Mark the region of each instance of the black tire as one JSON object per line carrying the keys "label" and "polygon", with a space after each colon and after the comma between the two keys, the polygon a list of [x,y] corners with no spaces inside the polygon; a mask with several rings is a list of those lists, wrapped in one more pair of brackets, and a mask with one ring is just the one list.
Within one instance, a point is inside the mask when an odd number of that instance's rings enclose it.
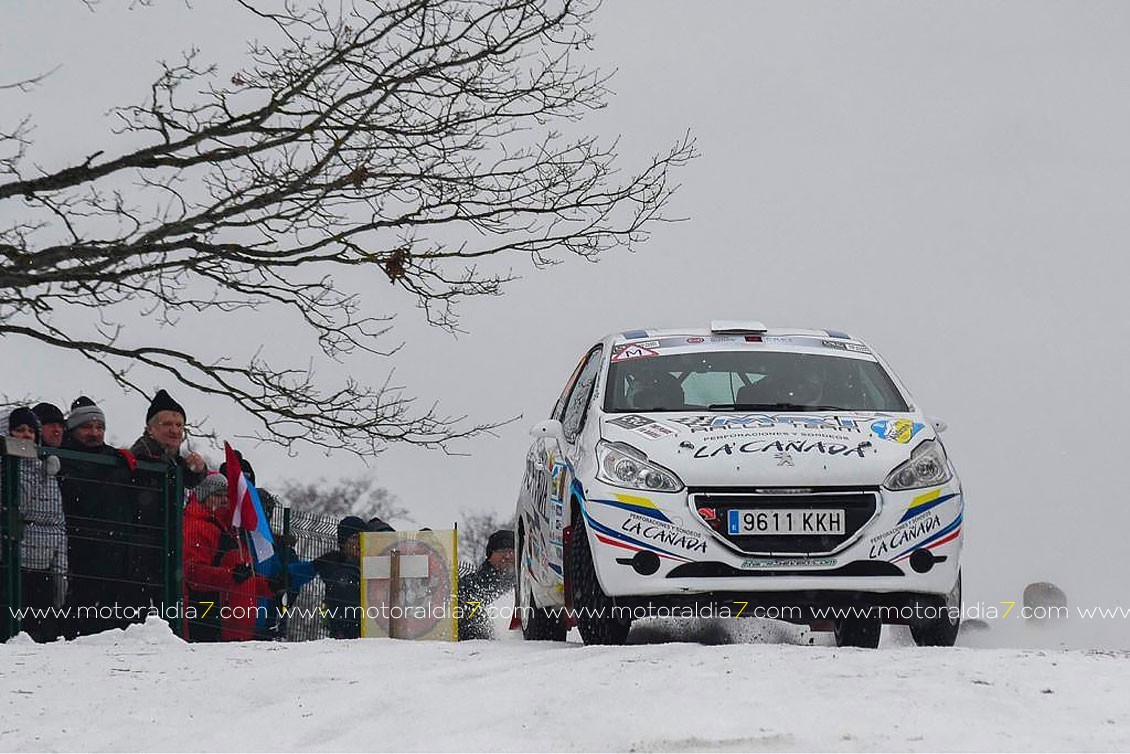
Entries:
{"label": "black tire", "polygon": [[516,568],[515,597],[515,606],[521,609],[520,618],[523,638],[528,641],[565,641],[567,630],[564,618],[563,608],[559,608],[554,612],[538,607],[534,601],[531,588],[525,581],[523,577],[526,559],[524,528],[519,526],[518,543],[519,561]]}
{"label": "black tire", "polygon": [[[562,642],[566,640],[567,629],[563,615],[556,615],[545,609],[535,606],[531,593],[527,599],[532,608],[522,625],[522,631],[524,639],[530,641],[549,641]],[[557,608],[563,611],[565,608]]]}
{"label": "black tire", "polygon": [[941,599],[920,602],[918,607],[932,607],[937,612],[934,618],[911,619],[909,626],[912,636],[917,646],[951,647],[955,644],[960,628],[961,584],[961,575],[959,571],[957,580],[951,592]]}
{"label": "black tire", "polygon": [[604,593],[599,583],[593,562],[586,528],[582,515],[577,511],[568,563],[573,606],[577,619],[577,626],[585,645],[624,645],[632,626],[630,618],[625,620],[614,615],[614,600]]}
{"label": "black tire", "polygon": [[834,620],[834,634],[837,647],[854,647],[874,649],[878,647],[882,628],[881,618],[872,610],[866,616],[851,615],[838,618]]}

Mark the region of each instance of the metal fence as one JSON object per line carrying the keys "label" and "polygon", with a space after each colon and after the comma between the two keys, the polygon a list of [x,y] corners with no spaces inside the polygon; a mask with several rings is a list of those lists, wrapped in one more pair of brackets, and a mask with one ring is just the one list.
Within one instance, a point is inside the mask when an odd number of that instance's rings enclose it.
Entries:
{"label": "metal fence", "polygon": [[268,491],[260,491],[275,541],[276,564],[247,584],[269,584],[269,588],[248,589],[241,607],[254,613],[238,624],[242,633],[226,632],[220,608],[233,612],[232,565],[224,554],[250,546],[242,532],[210,532],[223,540],[211,551],[209,567],[225,570],[229,585],[204,605],[185,576],[184,545],[200,532],[192,530],[201,523],[185,514],[186,491],[177,467],[142,461],[132,465],[115,452],[89,453],[38,447],[27,441],[2,436],[0,450],[0,642],[23,630],[39,641],[83,635],[144,621],[150,614],[164,617],[179,636],[195,640],[222,640],[234,638],[293,641],[320,639],[330,635],[324,613],[325,584],[315,575],[314,560],[337,549],[337,518],[284,508]]}
{"label": "metal fence", "polygon": [[[286,553],[288,563],[311,563],[320,556],[337,549],[337,518],[284,508],[279,527],[275,531],[281,549]],[[288,582],[288,616],[283,624],[280,637],[290,641],[303,641],[323,638],[329,636],[328,625],[320,613],[324,605],[325,588],[321,578],[312,578],[297,590]],[[272,521],[272,525],[281,518],[277,516]],[[302,569],[290,568],[302,574]]]}
{"label": "metal fence", "polygon": [[23,629],[38,641],[88,634],[145,620],[153,610],[161,614],[178,600],[180,577],[180,502],[184,496],[177,468],[149,462],[129,463],[114,451],[85,453],[37,446],[27,441],[7,437],[0,439],[0,609],[0,638],[6,638]]}

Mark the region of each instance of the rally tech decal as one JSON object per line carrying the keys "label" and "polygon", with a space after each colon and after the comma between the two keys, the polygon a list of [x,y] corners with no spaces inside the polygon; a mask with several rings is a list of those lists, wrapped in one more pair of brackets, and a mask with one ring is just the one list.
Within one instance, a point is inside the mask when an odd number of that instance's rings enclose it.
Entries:
{"label": "rally tech decal", "polygon": [[656,506],[650,499],[639,496],[616,493],[613,500],[603,499],[593,499],[592,502],[625,510],[669,523],[667,516],[661,511]]}

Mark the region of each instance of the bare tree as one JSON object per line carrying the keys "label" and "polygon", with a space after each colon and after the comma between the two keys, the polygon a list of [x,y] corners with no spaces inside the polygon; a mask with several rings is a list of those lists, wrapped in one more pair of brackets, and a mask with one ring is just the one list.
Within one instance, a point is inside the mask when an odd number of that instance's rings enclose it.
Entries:
{"label": "bare tree", "polygon": [[375,516],[387,521],[391,519],[404,519],[409,517],[409,511],[398,503],[395,497],[385,488],[378,485],[375,475],[371,472],[365,472],[356,476],[330,481],[319,479],[315,482],[286,480],[273,491],[296,509],[306,513],[337,517],[356,515],[367,521]]}
{"label": "bare tree", "polygon": [[[616,148],[580,131],[575,122],[606,103],[606,75],[582,66],[576,57],[589,46],[593,3],[580,0],[358,0],[341,4],[237,0],[269,39],[250,45],[246,67],[222,73],[190,50],[179,62],[165,63],[142,103],[115,109],[118,136],[91,146],[85,160],[45,169],[30,163],[31,121],[0,125],[0,302],[0,338],[24,338],[81,354],[104,369],[123,387],[144,392],[138,372],[229,398],[257,419],[256,438],[289,446],[298,441],[369,454],[394,441],[434,446],[490,428],[415,403],[390,377],[371,385],[352,378],[334,383],[315,374],[319,365],[271,364],[262,352],[244,359],[178,350],[175,335],[145,343],[121,326],[140,311],[151,321],[182,325],[204,312],[282,306],[318,344],[326,360],[366,352],[391,357],[399,346],[386,340],[396,300],[386,292],[403,291],[425,311],[429,323],[454,330],[458,325],[453,305],[466,296],[499,295],[516,257],[542,267],[572,254],[591,260],[613,246],[635,247],[664,214],[674,188],[668,173],[695,155],[687,135],[632,174],[621,174]],[[0,89],[1,113],[16,112],[12,98],[42,81],[37,77]],[[379,315],[366,303],[383,299]]]}

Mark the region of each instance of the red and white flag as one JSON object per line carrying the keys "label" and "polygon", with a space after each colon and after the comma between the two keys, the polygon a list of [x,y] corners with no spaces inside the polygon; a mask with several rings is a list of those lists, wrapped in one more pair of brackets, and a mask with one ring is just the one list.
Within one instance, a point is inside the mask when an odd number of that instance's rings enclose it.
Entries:
{"label": "red and white flag", "polygon": [[274,556],[273,537],[256,490],[243,473],[239,458],[233,448],[225,441],[225,455],[230,507],[232,514],[231,527],[242,528],[247,531],[255,552],[255,559],[258,564],[263,564]]}

